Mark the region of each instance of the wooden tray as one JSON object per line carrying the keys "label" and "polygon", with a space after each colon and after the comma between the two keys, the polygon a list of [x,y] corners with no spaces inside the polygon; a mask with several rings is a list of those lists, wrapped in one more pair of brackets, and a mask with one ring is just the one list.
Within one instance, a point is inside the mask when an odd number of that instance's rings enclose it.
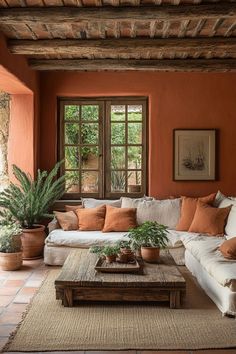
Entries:
{"label": "wooden tray", "polygon": [[135,273],[140,272],[141,268],[141,267],[137,260],[136,259],[134,263],[123,263],[119,262],[107,263],[105,259],[101,257],[100,257],[96,263],[95,266],[95,270],[102,272],[113,273]]}

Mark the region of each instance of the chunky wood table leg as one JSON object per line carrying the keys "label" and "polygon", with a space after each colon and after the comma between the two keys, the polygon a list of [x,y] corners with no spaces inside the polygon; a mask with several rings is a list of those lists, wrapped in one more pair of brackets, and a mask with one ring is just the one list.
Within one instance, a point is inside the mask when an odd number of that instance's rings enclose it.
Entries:
{"label": "chunky wood table leg", "polygon": [[170,308],[180,308],[180,291],[172,290],[174,291],[170,291]]}
{"label": "chunky wood table leg", "polygon": [[64,289],[63,299],[62,302],[65,308],[66,307],[73,307],[73,298],[72,289]]}

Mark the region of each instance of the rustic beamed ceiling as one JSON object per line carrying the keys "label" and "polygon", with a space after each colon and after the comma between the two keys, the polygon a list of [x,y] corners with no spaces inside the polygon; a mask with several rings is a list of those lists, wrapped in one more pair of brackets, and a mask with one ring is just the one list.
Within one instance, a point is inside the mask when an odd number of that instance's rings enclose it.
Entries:
{"label": "rustic beamed ceiling", "polygon": [[8,39],[8,47],[11,53],[24,55],[28,58],[29,64],[35,70],[133,70],[184,71],[236,71],[236,1],[164,0],[0,0],[0,29]]}

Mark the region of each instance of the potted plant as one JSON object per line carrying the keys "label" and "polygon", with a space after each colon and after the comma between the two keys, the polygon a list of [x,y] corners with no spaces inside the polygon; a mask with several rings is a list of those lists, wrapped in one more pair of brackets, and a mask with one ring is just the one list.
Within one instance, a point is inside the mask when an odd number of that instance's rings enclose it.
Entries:
{"label": "potted plant", "polygon": [[0,207],[2,207],[9,211],[20,224],[23,230],[21,238],[23,251],[23,259],[33,259],[42,257],[45,238],[45,226],[40,224],[43,218],[53,217],[53,215],[48,213],[50,206],[58,199],[62,196],[65,190],[65,177],[64,175],[56,179],[58,171],[63,161],[57,163],[50,173],[38,170],[36,178],[34,179],[19,168],[13,164],[13,173],[18,183],[16,184],[10,183],[10,186],[3,191],[0,196]]}
{"label": "potted plant", "polygon": [[101,256],[105,257],[107,263],[111,263],[116,261],[117,255],[119,251],[119,247],[116,245],[112,246],[103,246],[105,247],[95,246],[90,248],[90,252],[98,254],[100,256]]}
{"label": "potted plant", "polygon": [[0,269],[10,271],[19,269],[22,265],[22,250],[21,239],[20,234],[21,236],[22,230],[19,224],[15,223],[12,219],[4,220],[0,222],[1,225],[0,230]]}
{"label": "potted plant", "polygon": [[134,260],[134,253],[131,248],[131,244],[130,240],[120,240],[122,241],[118,241],[117,246],[118,246],[120,251],[118,255],[120,261],[125,263],[130,261]]}
{"label": "potted plant", "polygon": [[154,221],[147,221],[138,227],[130,230],[127,236],[129,237],[131,244],[131,248],[136,250],[141,248],[141,255],[144,261],[151,262],[157,262],[159,258],[160,252],[160,248],[165,248],[168,242],[167,232],[167,227]]}

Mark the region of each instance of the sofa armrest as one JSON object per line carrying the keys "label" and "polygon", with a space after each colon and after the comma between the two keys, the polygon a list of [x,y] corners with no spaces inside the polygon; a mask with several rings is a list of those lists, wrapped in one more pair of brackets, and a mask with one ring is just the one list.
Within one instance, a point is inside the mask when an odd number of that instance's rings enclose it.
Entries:
{"label": "sofa armrest", "polygon": [[48,228],[49,233],[54,230],[57,229],[61,229],[61,228],[56,218],[54,218],[50,223],[49,221]]}

